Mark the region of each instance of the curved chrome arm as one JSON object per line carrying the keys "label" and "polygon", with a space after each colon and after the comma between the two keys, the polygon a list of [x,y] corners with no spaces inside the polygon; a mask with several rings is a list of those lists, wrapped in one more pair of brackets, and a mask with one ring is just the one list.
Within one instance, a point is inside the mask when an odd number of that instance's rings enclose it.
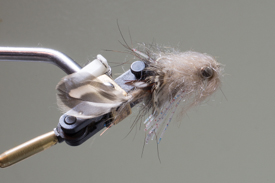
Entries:
{"label": "curved chrome arm", "polygon": [[79,65],[67,56],[60,52],[52,49],[44,48],[37,48],[17,47],[0,47],[0,61],[30,61],[47,62],[51,63],[57,66],[65,72],[65,73],[70,74],[78,71],[82,68]]}

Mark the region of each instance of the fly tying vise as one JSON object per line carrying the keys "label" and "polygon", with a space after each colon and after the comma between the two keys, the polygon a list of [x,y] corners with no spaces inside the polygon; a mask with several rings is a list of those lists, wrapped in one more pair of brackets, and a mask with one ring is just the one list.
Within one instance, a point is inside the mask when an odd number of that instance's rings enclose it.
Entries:
{"label": "fly tying vise", "polygon": [[7,151],[0,155],[0,167],[4,168],[11,165],[54,145],[63,141],[72,146],[76,146],[81,144],[105,127],[118,123],[131,114],[131,110],[136,104],[140,104],[140,110],[134,124],[145,115],[149,116],[144,120],[146,135],[145,142],[158,137],[157,141],[159,142],[172,119],[178,106],[182,103],[182,111],[184,112],[191,107],[198,104],[208,97],[219,87],[220,83],[221,68],[214,58],[209,55],[190,51],[188,52],[179,52],[169,48],[142,44],[136,49],[132,49],[125,43],[124,45],[127,49],[138,61],[133,62],[130,69],[114,80],[111,78],[111,69],[106,60],[103,56],[98,55],[96,59],[86,66],[82,68],[72,60],[63,54],[54,50],[42,48],[22,48],[0,47],[0,61],[36,61],[49,62],[55,64],[68,74],[57,84],[58,96],[58,106],[64,114],[60,117],[58,125],[54,130],[50,132],[35,138],[12,149]]}

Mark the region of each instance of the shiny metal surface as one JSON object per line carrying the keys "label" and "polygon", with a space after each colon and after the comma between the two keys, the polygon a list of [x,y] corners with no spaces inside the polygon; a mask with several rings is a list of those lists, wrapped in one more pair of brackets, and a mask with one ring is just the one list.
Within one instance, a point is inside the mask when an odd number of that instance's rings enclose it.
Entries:
{"label": "shiny metal surface", "polygon": [[70,74],[75,72],[81,69],[81,67],[75,62],[67,56],[60,52],[52,49],[44,48],[37,48],[17,47],[0,47],[0,61],[20,61],[41,62],[46,62],[51,63],[57,66],[65,72],[65,73]]}
{"label": "shiny metal surface", "polygon": [[55,131],[52,131],[37,137],[24,143],[9,150],[5,152],[0,155],[0,167],[3,168],[7,167],[24,159],[35,154],[44,150],[54,145],[58,142],[58,140],[54,132]]}

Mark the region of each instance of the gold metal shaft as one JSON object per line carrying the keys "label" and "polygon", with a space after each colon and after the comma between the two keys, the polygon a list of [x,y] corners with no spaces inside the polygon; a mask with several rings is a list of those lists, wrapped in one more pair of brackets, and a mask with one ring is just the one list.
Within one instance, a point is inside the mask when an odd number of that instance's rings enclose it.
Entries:
{"label": "gold metal shaft", "polygon": [[55,131],[52,131],[37,137],[24,143],[5,152],[0,155],[0,167],[3,168],[7,167],[35,154],[44,150],[54,145],[58,142],[58,140],[54,132]]}

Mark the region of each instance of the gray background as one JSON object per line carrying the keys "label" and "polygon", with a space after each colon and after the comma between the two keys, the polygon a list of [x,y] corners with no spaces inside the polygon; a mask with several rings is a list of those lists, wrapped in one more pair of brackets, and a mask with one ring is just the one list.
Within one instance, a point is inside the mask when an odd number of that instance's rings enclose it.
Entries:
{"label": "gray background", "polygon": [[[117,40],[121,40],[116,23],[117,18],[124,35],[130,43],[128,28],[131,33],[133,42],[153,42],[177,47],[183,50],[194,50],[211,54],[226,66],[222,89],[226,99],[220,90],[206,103],[188,112],[187,116],[173,122],[164,136],[159,148],[162,163],[158,162],[156,146],[154,142],[146,146],[143,157],[141,156],[144,134],[142,130],[131,134],[124,139],[129,130],[133,118],[129,118],[109,130],[102,136],[97,135],[79,147],[71,147],[63,143],[10,167],[0,170],[0,182],[44,183],[55,182],[146,182],[233,183],[275,182],[275,148],[274,97],[275,85],[273,81],[275,64],[274,52],[275,42],[275,1],[240,0],[220,1],[211,0],[207,1],[174,1],[168,0],[156,1],[134,1],[80,0],[76,1],[60,0],[56,1],[12,0],[0,0],[0,46],[48,47],[61,51],[83,65],[100,53],[110,62],[123,62],[127,60],[127,54],[102,51],[106,49],[124,50]],[[0,62],[0,151],[3,152],[32,138],[52,130],[56,125],[61,114],[57,108],[55,97],[55,85],[65,74],[53,65],[42,63],[26,63]],[[123,73],[123,67],[118,67],[112,71],[118,74]],[[124,65],[125,70],[129,65]]]}

